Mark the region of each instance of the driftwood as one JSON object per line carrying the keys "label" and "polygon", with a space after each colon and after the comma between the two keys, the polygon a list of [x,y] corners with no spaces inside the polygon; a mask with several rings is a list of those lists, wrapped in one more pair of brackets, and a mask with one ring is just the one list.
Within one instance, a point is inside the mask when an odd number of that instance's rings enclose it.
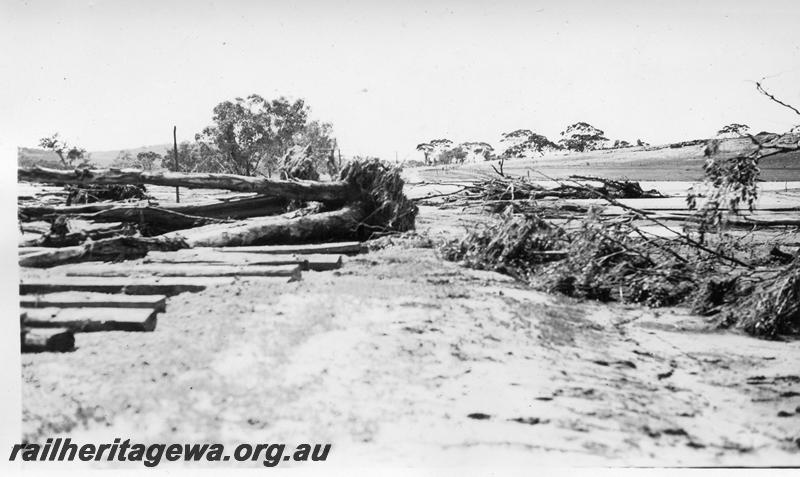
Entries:
{"label": "driftwood", "polygon": [[298,243],[352,238],[356,234],[360,224],[367,217],[363,207],[358,204],[354,204],[333,211],[304,215],[297,217],[278,216],[254,218],[229,224],[212,225],[173,232],[157,237],[165,240],[169,243],[182,243],[187,245],[183,248],[208,247],[223,247],[288,243]]}
{"label": "driftwood", "polygon": [[147,184],[175,187],[214,189],[223,189],[244,192],[256,192],[266,196],[277,197],[287,200],[313,201],[343,203],[358,198],[358,192],[348,181],[323,182],[299,180],[275,180],[263,177],[253,177],[228,174],[160,172],[149,172],[133,169],[79,169],[68,171],[36,167],[18,169],[18,180],[23,181],[57,184],[128,184],[132,185]]}

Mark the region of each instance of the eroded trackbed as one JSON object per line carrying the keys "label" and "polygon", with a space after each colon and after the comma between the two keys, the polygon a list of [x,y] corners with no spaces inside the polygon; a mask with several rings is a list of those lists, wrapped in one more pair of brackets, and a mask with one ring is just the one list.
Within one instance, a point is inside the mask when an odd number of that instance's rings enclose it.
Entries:
{"label": "eroded trackbed", "polygon": [[119,342],[89,334],[78,351],[65,355],[23,355],[24,429],[30,439],[67,431],[74,439],[124,436],[148,442],[333,442],[330,464],[362,466],[374,462],[402,465],[608,465],[800,465],[798,376],[799,344],[761,341],[742,336],[694,331],[703,323],[670,311],[659,316],[645,310],[573,302],[524,289],[497,274],[471,271],[437,259],[433,250],[402,241],[383,250],[349,259],[339,272],[306,272],[302,281],[282,285],[280,290],[242,280],[227,286],[172,298],[155,334],[130,336]]}

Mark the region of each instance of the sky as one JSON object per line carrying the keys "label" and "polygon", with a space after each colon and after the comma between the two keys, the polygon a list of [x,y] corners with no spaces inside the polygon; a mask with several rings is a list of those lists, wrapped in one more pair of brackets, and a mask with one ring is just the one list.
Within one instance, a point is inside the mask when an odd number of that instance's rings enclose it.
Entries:
{"label": "sky", "polygon": [[179,140],[190,139],[211,121],[213,107],[219,102],[256,93],[266,97],[304,98],[312,109],[311,117],[332,123],[343,154],[415,159],[415,145],[433,138],[497,143],[502,133],[523,127],[554,138],[569,124],[583,120],[604,130],[608,138],[657,143],[708,137],[729,122],[747,123],[755,130],[783,131],[800,122],[800,117],[757,94],[754,81],[766,77],[765,86],[786,101],[800,105],[800,2],[795,1],[471,1],[407,2],[353,1],[36,1],[0,0],[0,137],[6,145],[35,146],[39,138],[57,131],[67,140],[91,150],[123,149],[171,142],[172,126],[177,125]]}

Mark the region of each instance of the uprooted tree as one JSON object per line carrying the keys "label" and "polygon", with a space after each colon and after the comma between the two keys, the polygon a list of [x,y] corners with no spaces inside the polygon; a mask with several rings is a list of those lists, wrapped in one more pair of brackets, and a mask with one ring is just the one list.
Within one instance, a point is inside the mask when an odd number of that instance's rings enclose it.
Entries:
{"label": "uprooted tree", "polygon": [[[207,246],[232,246],[356,239],[363,239],[380,234],[413,229],[418,208],[403,194],[403,183],[399,169],[390,167],[377,160],[352,161],[342,171],[337,181],[327,182],[296,180],[274,180],[266,178],[225,174],[197,174],[166,172],[145,172],[137,170],[82,170],[68,171],[40,168],[19,168],[19,180],[57,184],[150,184],[177,187],[213,188],[258,193],[256,197],[243,200],[262,201],[257,207],[262,215],[230,222],[209,221],[173,210],[148,211],[148,217],[163,217],[162,225],[179,222],[189,227],[149,237],[133,236],[107,238],[72,247],[64,247],[26,255],[20,261],[20,265],[43,267],[77,261],[119,259],[140,257],[152,250],[171,250]],[[132,213],[126,212],[127,206],[100,209],[95,212],[116,220],[141,219],[144,210],[140,208]],[[303,202],[307,206],[281,215],[280,207],[270,207],[290,200]],[[182,211],[197,214],[204,213],[200,206]]]}

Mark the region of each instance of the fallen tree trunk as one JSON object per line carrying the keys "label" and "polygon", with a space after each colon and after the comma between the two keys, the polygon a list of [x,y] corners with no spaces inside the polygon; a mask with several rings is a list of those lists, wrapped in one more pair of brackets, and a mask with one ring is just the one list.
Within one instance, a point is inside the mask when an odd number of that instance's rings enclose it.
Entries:
{"label": "fallen tree trunk", "polygon": [[61,264],[86,261],[109,261],[143,257],[149,250],[159,250],[166,251],[186,248],[186,245],[178,242],[171,243],[161,235],[156,237],[118,237],[89,242],[76,246],[56,248],[28,254],[20,257],[19,264],[24,267],[48,267]]}
{"label": "fallen tree trunk", "polygon": [[289,201],[284,198],[260,195],[258,196],[207,204],[188,205],[182,204],[172,204],[163,206],[164,209],[188,215],[192,215],[202,217],[224,219],[242,219],[246,218],[280,214],[285,212]]}
{"label": "fallen tree trunk", "polygon": [[51,169],[40,167],[18,168],[18,180],[23,181],[58,184],[78,184],[82,185],[99,184],[127,184],[131,185],[148,184],[175,187],[214,189],[223,189],[244,192],[256,192],[266,196],[282,198],[288,200],[314,201],[343,203],[358,198],[358,191],[346,181],[324,182],[297,180],[275,180],[262,177],[254,177],[229,174],[160,172],[149,172],[133,169],[77,169],[72,171]]}
{"label": "fallen tree trunk", "polygon": [[185,243],[187,248],[204,247],[233,247],[249,245],[263,245],[351,239],[358,235],[359,226],[366,216],[363,206],[359,204],[353,204],[334,211],[311,214],[297,217],[277,216],[256,218],[231,224],[211,225],[173,232],[159,236],[167,241]]}
{"label": "fallen tree trunk", "polygon": [[46,267],[70,262],[132,258],[140,258],[150,251],[172,251],[184,248],[205,247],[222,247],[313,242],[343,240],[360,240],[377,233],[406,231],[412,229],[418,209],[403,193],[403,182],[398,169],[388,167],[375,160],[350,163],[341,174],[350,190],[356,190],[361,199],[352,201],[340,209],[325,212],[309,213],[318,207],[312,207],[279,216],[259,217],[226,224],[212,224],[185,230],[171,232],[153,237],[124,237],[97,241],[80,246],[33,253],[20,257],[19,265],[31,267]]}
{"label": "fallen tree trunk", "polygon": [[[27,220],[32,220],[44,218],[49,216],[66,215],[72,215],[93,213],[118,207],[122,207],[117,203],[108,202],[104,203],[97,203],[85,205],[73,206],[20,206],[17,213],[23,218]],[[124,206],[127,207],[137,207],[135,206]]]}
{"label": "fallen tree trunk", "polygon": [[189,215],[157,207],[119,207],[88,214],[78,214],[73,217],[96,222],[125,222],[138,224],[150,232],[144,235],[157,234],[222,222],[221,220]]}
{"label": "fallen tree trunk", "polygon": [[231,247],[247,245],[264,245],[278,243],[296,243],[354,238],[358,233],[359,225],[365,217],[364,209],[356,204],[334,211],[292,217],[282,216],[265,217],[226,224],[216,224],[168,233],[153,237],[120,237],[107,239],[72,247],[67,247],[31,253],[20,257],[19,262],[22,267],[46,267],[73,262],[141,258],[150,251],[172,251],[185,248],[206,247]]}
{"label": "fallen tree trunk", "polygon": [[119,222],[139,211],[156,208],[164,211],[198,217],[217,219],[238,219],[283,213],[286,209],[287,201],[281,198],[262,196],[255,196],[246,198],[206,204],[165,204],[154,207],[140,204],[121,205],[113,203],[100,203],[78,206],[31,206],[19,208],[19,214],[25,217],[29,220],[38,218],[51,219],[59,215],[67,215],[94,220],[100,220],[105,217],[118,217]]}
{"label": "fallen tree trunk", "polygon": [[89,230],[80,230],[63,234],[51,232],[43,235],[33,243],[27,241],[26,246],[61,247],[75,246],[90,240],[100,240],[119,236],[134,235],[136,231],[130,226],[123,224],[118,224],[107,227],[101,228],[96,228]]}

